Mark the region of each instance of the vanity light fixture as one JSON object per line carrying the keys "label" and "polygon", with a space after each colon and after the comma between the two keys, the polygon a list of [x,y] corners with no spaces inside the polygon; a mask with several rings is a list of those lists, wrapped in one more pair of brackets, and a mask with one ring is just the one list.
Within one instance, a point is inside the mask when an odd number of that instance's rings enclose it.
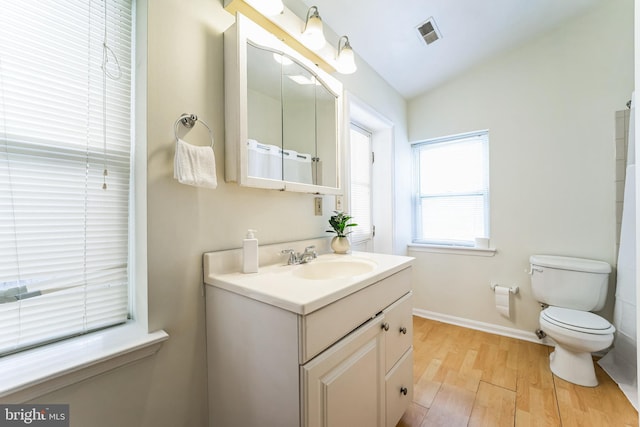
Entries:
{"label": "vanity light fixture", "polygon": [[[336,61],[337,69],[340,73],[345,74],[351,74],[355,72],[357,68],[355,61],[355,56],[350,44],[348,37],[345,35],[340,37],[338,44]],[[344,39],[344,43],[342,43]]]}
{"label": "vanity light fixture", "polygon": [[282,0],[245,0],[248,4],[260,13],[265,16],[274,16],[283,13],[284,7]]}
{"label": "vanity light fixture", "polygon": [[308,11],[302,34],[305,44],[312,49],[320,49],[325,45],[326,41],[323,32],[323,26],[322,21],[316,6],[311,6]]}

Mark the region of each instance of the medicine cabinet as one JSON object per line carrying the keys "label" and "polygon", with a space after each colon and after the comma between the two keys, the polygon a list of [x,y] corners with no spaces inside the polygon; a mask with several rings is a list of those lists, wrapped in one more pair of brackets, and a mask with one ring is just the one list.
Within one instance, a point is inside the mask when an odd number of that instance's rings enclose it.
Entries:
{"label": "medicine cabinet", "polygon": [[226,134],[225,139],[225,179],[230,182],[237,182],[243,186],[322,194],[342,194],[340,177],[341,173],[342,89],[341,83],[261,27],[238,12],[235,24],[224,33]]}

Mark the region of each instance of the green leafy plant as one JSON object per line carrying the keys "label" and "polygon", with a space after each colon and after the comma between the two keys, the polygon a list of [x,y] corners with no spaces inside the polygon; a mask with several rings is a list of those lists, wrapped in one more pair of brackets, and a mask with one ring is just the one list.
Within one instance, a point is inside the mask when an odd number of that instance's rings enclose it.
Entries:
{"label": "green leafy plant", "polygon": [[338,237],[345,237],[352,232],[350,231],[346,232],[347,228],[359,225],[355,223],[347,223],[353,218],[346,213],[339,211],[334,211],[335,215],[331,216],[329,220],[329,223],[333,230],[326,230],[326,232],[336,233]]}

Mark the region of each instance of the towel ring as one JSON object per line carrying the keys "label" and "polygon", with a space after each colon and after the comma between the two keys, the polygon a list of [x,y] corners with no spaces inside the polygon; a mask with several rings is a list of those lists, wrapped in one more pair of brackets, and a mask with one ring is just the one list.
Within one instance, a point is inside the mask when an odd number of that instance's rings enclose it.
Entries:
{"label": "towel ring", "polygon": [[178,124],[181,123],[185,127],[189,129],[193,128],[197,122],[202,123],[208,130],[211,141],[211,145],[212,149],[214,145],[214,138],[212,130],[203,120],[199,119],[195,114],[191,114],[183,113],[176,121],[174,125],[174,135],[177,143],[178,137]]}

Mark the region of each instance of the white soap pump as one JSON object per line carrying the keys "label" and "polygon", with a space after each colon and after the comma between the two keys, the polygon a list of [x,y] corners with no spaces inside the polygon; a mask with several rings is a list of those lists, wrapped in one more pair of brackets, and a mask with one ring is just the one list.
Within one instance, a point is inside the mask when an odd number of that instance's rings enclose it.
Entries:
{"label": "white soap pump", "polygon": [[250,229],[247,232],[246,237],[243,241],[243,273],[257,273],[259,264],[258,259],[258,241],[255,237],[256,230]]}

